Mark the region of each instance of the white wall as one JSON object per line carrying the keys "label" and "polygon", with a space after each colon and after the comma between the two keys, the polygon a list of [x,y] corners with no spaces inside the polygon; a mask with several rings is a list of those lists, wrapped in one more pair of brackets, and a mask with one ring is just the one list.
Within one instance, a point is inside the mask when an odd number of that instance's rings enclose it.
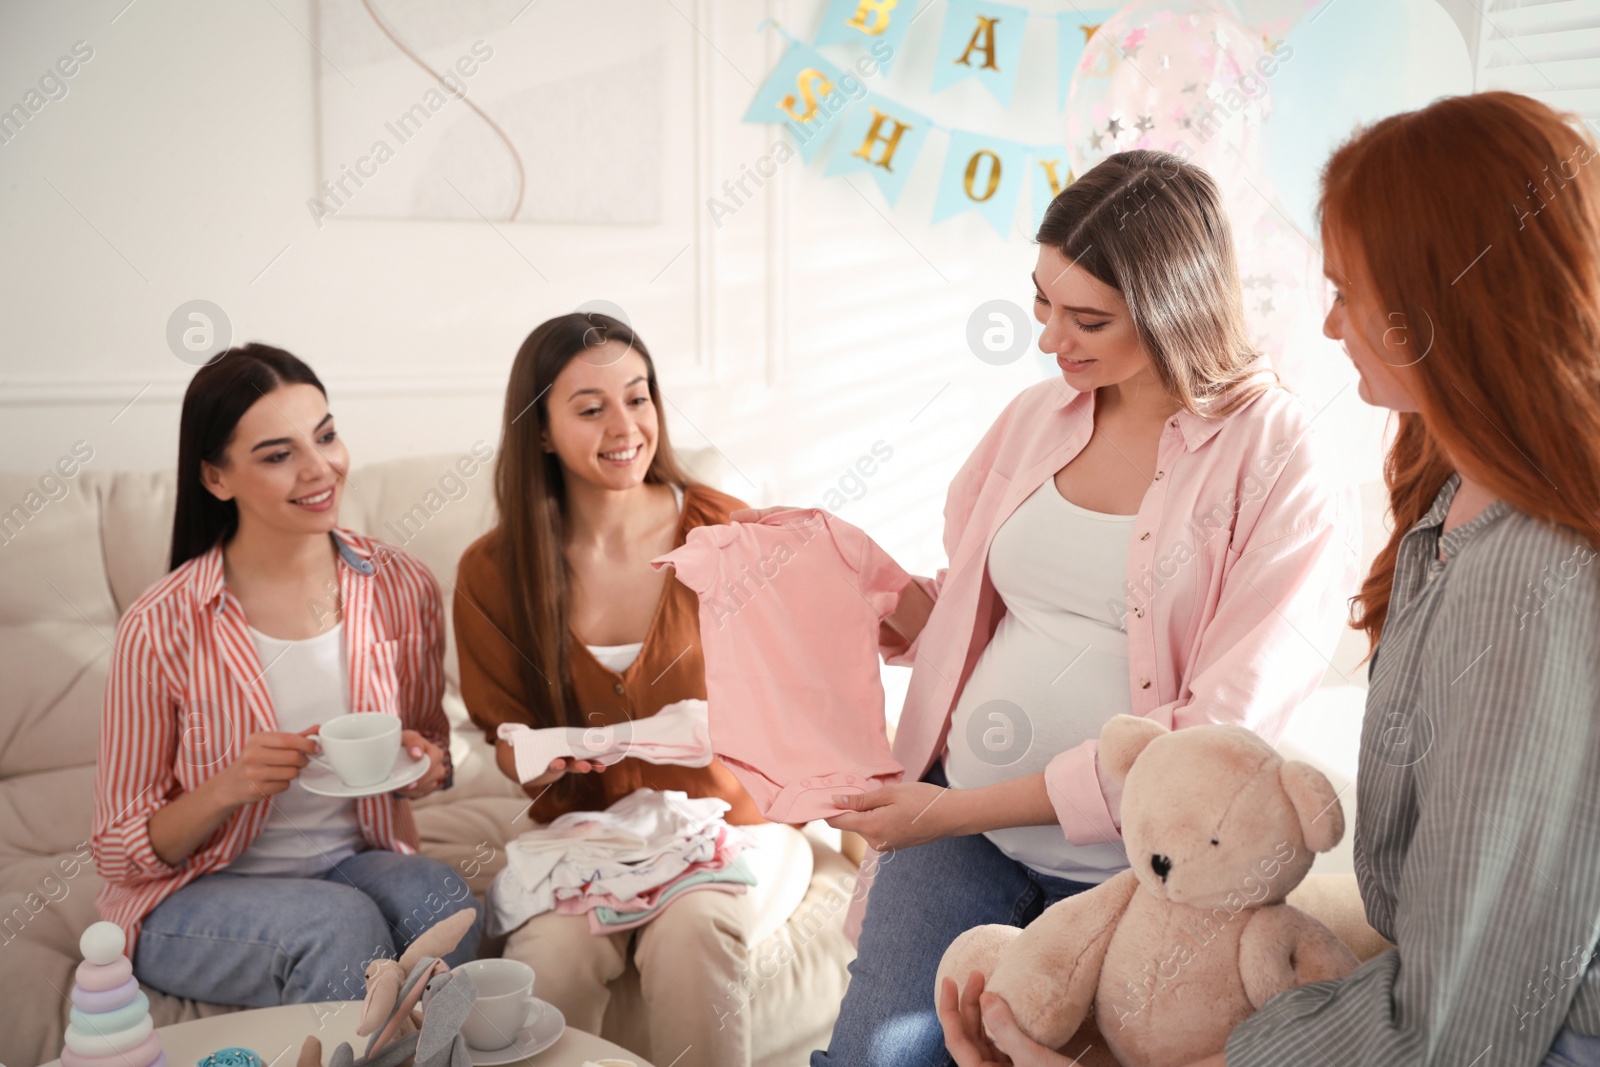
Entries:
{"label": "white wall", "polygon": [[[0,154],[0,228],[8,252],[0,269],[5,465],[41,469],[81,437],[92,442],[100,463],[153,469],[171,463],[178,400],[192,368],[167,350],[165,320],[180,303],[203,296],[227,311],[238,339],[266,339],[302,355],[327,378],[350,445],[361,459],[454,449],[496,433],[503,380],[518,343],[538,321],[600,296],[623,306],[659,357],[678,436],[695,445],[699,426],[747,479],[732,487],[753,498],[812,500],[879,437],[895,445],[902,469],[953,464],[976,427],[1035,373],[1027,363],[996,371],[973,360],[958,339],[966,311],[983,296],[1024,294],[1033,250],[1019,233],[1007,244],[985,235],[975,217],[930,230],[925,205],[883,215],[841,180],[822,181],[795,160],[719,230],[704,201],[769,149],[774,133],[736,121],[780,46],[775,34],[755,34],[763,5],[683,4],[665,23],[667,122],[662,225],[646,228],[330,220],[319,231],[305,207],[316,174],[314,80],[321,62],[303,35],[315,32],[310,0],[242,5],[143,0],[122,12],[118,2],[7,8],[0,43],[6,101],[81,39],[95,55]],[[605,27],[577,3],[538,4],[502,34],[548,35],[554,49],[604,46]],[[932,194],[913,185],[912,204]]]}
{"label": "white wall", "polygon": [[[81,439],[93,446],[95,467],[166,468],[173,459],[179,397],[192,369],[167,349],[166,319],[184,301],[205,297],[227,311],[237,340],[267,340],[301,355],[323,375],[356,461],[461,450],[497,436],[502,385],[518,343],[539,321],[599,297],[621,304],[658,357],[672,431],[684,446],[714,445],[736,472],[727,488],[753,502],[817,503],[881,439],[894,451],[844,511],[910,567],[926,572],[940,562],[940,512],[947,479],[1005,401],[1044,372],[1034,359],[994,368],[972,357],[962,337],[969,312],[996,296],[1030,307],[1034,246],[1020,227],[1003,241],[976,215],[928,224],[939,167],[918,166],[898,207],[889,209],[866,177],[821,178],[822,165],[791,161],[719,229],[705,203],[782,135],[737,121],[783,44],[756,23],[771,14],[809,40],[822,2],[675,0],[662,14],[664,148],[658,226],[574,226],[330,219],[319,230],[305,207],[317,176],[315,79],[336,76],[314,51],[314,0],[213,4],[199,0],[71,1],[0,6],[0,108],[8,107],[80,39],[94,54],[12,142],[0,146],[0,467],[42,471]],[[1058,136],[1051,38],[1029,39],[1015,108],[1005,111],[972,82],[931,98],[926,91],[939,17],[914,23],[898,66],[874,87],[947,123],[1037,142]],[[503,47],[544,43],[552,62],[575,49],[609,48],[603,2],[504,0],[504,25],[487,36]],[[1342,357],[1309,320],[1296,339],[1330,368],[1304,390],[1353,441],[1352,465],[1375,478],[1377,417],[1361,408]],[[392,113],[413,101],[374,99],[374,114]],[[1346,672],[1358,654],[1353,643],[1338,658]],[[937,160],[944,140],[935,133],[926,150]],[[494,75],[543,78],[540,69]]]}

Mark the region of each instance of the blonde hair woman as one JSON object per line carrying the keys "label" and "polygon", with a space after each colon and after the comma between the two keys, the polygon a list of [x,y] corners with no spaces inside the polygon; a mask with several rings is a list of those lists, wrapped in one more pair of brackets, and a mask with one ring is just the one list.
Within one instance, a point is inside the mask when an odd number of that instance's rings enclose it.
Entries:
{"label": "blonde hair woman", "polygon": [[1113,154],[1064,190],[1045,212],[1033,280],[1041,349],[1055,356],[1062,375],[1027,389],[1003,411],[951,484],[944,515],[949,568],[908,585],[882,636],[888,661],[914,667],[893,748],[908,780],[840,803],[856,810],[829,820],[881,850],[844,1002],[828,1051],[813,1053],[813,1066],[940,1063],[945,1045],[930,993],[940,955],[959,932],[983,923],[1026,924],[1052,902],[1105,880],[1129,866],[1118,835],[1118,792],[1099,772],[1096,738],[1116,713],[1140,714],[1177,728],[1211,722],[1239,722],[1273,742],[1324,673],[1357,575],[1358,507],[1310,431],[1314,413],[1282,387],[1247,340],[1235,254],[1219,191],[1206,172],[1168,153],[1135,151]]}

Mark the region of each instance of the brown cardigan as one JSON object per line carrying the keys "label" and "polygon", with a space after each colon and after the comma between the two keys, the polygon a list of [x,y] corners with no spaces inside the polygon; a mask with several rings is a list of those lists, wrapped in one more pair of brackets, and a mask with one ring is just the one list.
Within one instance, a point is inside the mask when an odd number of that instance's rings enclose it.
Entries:
{"label": "brown cardigan", "polygon": [[[600,664],[574,634],[571,673],[583,724],[614,724],[652,715],[667,704],[689,698],[705,699],[707,694],[698,623],[698,596],[669,574],[639,655],[621,675]],[[459,660],[461,693],[471,719],[493,747],[498,725],[506,721],[534,725],[526,708],[521,656],[513,644],[509,589],[498,560],[498,526],[468,547],[459,564],[453,612]],[[733,806],[724,818],[732,825],[765,822],[749,795],[727,767],[715,760],[706,768],[659,765],[628,757],[602,771],[573,775],[576,801],[565,801],[542,789],[526,789],[535,800],[528,813],[536,822],[547,822],[571,810],[602,810],[640,787],[681,791],[692,797],[718,796]],[[684,545],[687,531],[695,526],[725,524],[731,511],[745,506],[740,500],[705,486],[693,485],[686,490],[675,547]]]}

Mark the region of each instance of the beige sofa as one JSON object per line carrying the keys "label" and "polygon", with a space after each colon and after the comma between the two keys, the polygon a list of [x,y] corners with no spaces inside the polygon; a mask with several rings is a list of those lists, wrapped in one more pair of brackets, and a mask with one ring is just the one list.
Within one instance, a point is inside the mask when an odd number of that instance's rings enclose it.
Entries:
{"label": "beige sofa", "polygon": [[[94,902],[100,883],[88,854],[95,758],[103,688],[117,618],[165,569],[172,504],[172,476],[85,469],[41,487],[38,475],[0,474],[0,648],[0,937],[0,1063],[27,1067],[59,1055],[79,934],[96,916]],[[856,865],[836,848],[838,836],[819,824],[808,835],[810,877],[782,902],[783,914],[763,916],[763,927],[775,930],[753,947],[746,987],[729,993],[730,1010],[748,1001],[758,1067],[803,1065],[811,1048],[825,1047],[855,952],[843,933],[844,903],[855,885]],[[465,453],[394,461],[352,470],[341,520],[345,525],[403,546],[431,566],[449,600],[458,556],[491,521],[492,469]],[[418,804],[424,851],[463,870],[480,895],[503,864],[504,843],[528,824],[516,817],[526,803],[496,769],[480,734],[457,728],[452,746],[458,771],[455,788]],[[1364,921],[1350,875],[1313,875],[1292,900],[1328,921],[1365,959],[1385,946]],[[637,973],[631,969],[614,987],[602,1035],[650,1059]],[[234,1010],[151,993],[152,1013],[159,1025]],[[466,720],[457,692],[453,639],[447,653],[447,710],[458,727]],[[690,453],[682,458],[705,481],[719,484],[714,455]]]}
{"label": "beige sofa", "polygon": [[[29,1067],[59,1055],[80,932],[97,917],[94,901],[101,883],[87,851],[102,695],[117,619],[165,570],[173,502],[173,476],[89,469],[40,487],[38,474],[0,474],[0,705],[0,1064]],[[729,993],[728,1009],[750,1012],[756,1061],[764,1067],[802,1065],[811,1049],[825,1045],[845,987],[853,948],[843,934],[844,909],[834,902],[854,885],[855,865],[828,843],[826,826],[803,841],[798,885],[772,899],[785,913],[761,916],[760,927],[775,930],[754,946],[746,989]],[[341,523],[405,547],[426,562],[440,580],[448,610],[457,559],[492,520],[492,468],[468,454],[398,460],[352,470]],[[447,709],[456,728],[452,746],[457,769],[455,788],[419,803],[417,815],[425,852],[462,870],[480,896],[503,863],[505,840],[531,825],[519,815],[527,801],[494,767],[491,751],[467,721],[458,694],[453,639],[447,653]],[[651,1059],[637,973],[631,968],[614,987],[602,1035]],[[149,992],[157,1025],[234,1010]],[[689,453],[685,462],[714,485],[719,480],[710,455]]]}

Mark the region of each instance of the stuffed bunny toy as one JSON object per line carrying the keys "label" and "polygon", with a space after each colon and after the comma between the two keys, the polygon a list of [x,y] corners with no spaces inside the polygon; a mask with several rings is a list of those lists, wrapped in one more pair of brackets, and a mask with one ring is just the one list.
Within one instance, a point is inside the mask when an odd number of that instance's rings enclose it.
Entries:
{"label": "stuffed bunny toy", "polygon": [[1330,851],[1343,836],[1343,813],[1329,780],[1309,764],[1284,759],[1254,733],[1232,725],[1204,725],[1172,731],[1149,719],[1120,714],[1102,729],[1098,756],[1108,777],[1122,786],[1121,829],[1131,867],[1089,891],[1056,902],[1025,928],[1000,925],[979,926],[960,935],[943,955],[935,987],[949,976],[963,989],[972,970],[983,972],[986,988],[1006,1000],[1022,1030],[1041,1045],[1061,1050],[1091,1013],[1106,1045],[1123,1067],[1179,1067],[1221,1051],[1231,1030],[1276,994],[1303,984],[1345,977],[1357,967],[1356,956],[1322,922],[1283,902],[1310,870],[1314,852]]}
{"label": "stuffed bunny toy", "polygon": [[[471,1056],[460,1030],[476,999],[476,988],[468,976],[453,974],[441,957],[454,949],[473,923],[476,915],[470,906],[442,920],[416,938],[398,960],[373,959],[365,971],[367,993],[357,1034],[370,1037],[364,1056],[357,1058],[348,1042],[337,1045],[329,1058],[328,1067],[471,1067]],[[320,1041],[309,1035],[303,1044],[297,1067],[322,1067]]]}

